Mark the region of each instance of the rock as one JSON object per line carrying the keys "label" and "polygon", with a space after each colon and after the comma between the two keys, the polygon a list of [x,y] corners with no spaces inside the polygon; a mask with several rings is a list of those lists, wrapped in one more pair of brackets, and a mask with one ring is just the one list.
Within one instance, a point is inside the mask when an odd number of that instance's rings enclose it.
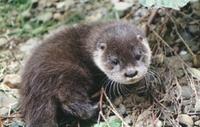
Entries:
{"label": "rock", "polygon": [[37,17],[38,22],[39,21],[46,22],[50,20],[50,18],[51,20],[53,16],[52,12],[41,12]]}
{"label": "rock", "polygon": [[163,124],[162,123],[159,119],[156,123],[156,127],[162,127]]}
{"label": "rock", "polygon": [[59,13],[54,13],[53,18],[54,19],[59,21],[63,20],[64,17],[62,17],[64,16]]}
{"label": "rock", "polygon": [[176,70],[182,68],[182,66],[179,66],[182,64],[182,60],[180,60],[177,56],[174,56],[170,57],[165,57],[164,62],[165,64],[169,66],[170,69],[171,67],[171,70]]}
{"label": "rock", "polygon": [[146,126],[150,124],[148,120],[147,122],[147,120],[149,117],[151,113],[149,110],[146,110],[140,114],[137,119],[135,125],[135,127],[141,127],[145,125],[146,125]]}
{"label": "rock", "polygon": [[181,96],[185,99],[190,99],[193,95],[193,91],[191,87],[187,86],[182,86],[181,88],[182,92],[181,90]]}
{"label": "rock", "polygon": [[125,114],[126,112],[126,108],[122,103],[121,105],[120,103],[119,108],[117,108],[118,113],[121,115]]}
{"label": "rock", "polygon": [[193,123],[194,124],[192,119],[189,115],[185,114],[180,114],[178,117],[179,123],[187,126],[188,127],[193,127]]}
{"label": "rock", "polygon": [[182,55],[184,54],[180,55],[181,57],[184,61],[188,61],[191,62],[192,61],[192,57],[191,54],[187,53],[187,54]]}
{"label": "rock", "polygon": [[66,0],[65,3],[65,10],[68,10],[71,6],[75,4],[75,1],[73,0]]}
{"label": "rock", "polygon": [[[20,63],[16,61],[14,61],[10,62],[10,64],[6,67],[8,67],[11,73],[17,73],[19,71],[20,67]],[[20,55],[20,53],[15,55],[19,55],[19,58],[18,56],[16,57],[18,60],[22,58]]]}
{"label": "rock", "polygon": [[19,88],[20,83],[21,81],[21,77],[17,74],[9,74],[7,75],[6,75],[3,81],[3,84],[7,85],[9,88]]}
{"label": "rock", "polygon": [[23,11],[21,15],[25,18],[30,18],[31,16],[31,14],[29,10],[25,10],[27,11]]}
{"label": "rock", "polygon": [[187,53],[187,51],[183,50],[182,51],[181,50],[179,54],[182,55],[186,55]]}
{"label": "rock", "polygon": [[101,19],[102,17],[108,13],[105,9],[100,9],[93,11],[90,15],[86,16],[86,19],[84,20],[89,21],[91,22],[92,21],[97,21]]}
{"label": "rock", "polygon": [[200,111],[200,99],[196,99],[195,107],[195,111]]}
{"label": "rock", "polygon": [[61,2],[59,2],[56,4],[56,8],[59,9],[63,9],[65,6],[65,1]]}
{"label": "rock", "polygon": [[162,127],[162,122],[158,119],[153,120],[153,118],[151,118],[151,114],[153,114],[149,111],[151,110],[146,109],[148,110],[146,110],[142,113],[140,114],[136,121],[135,126],[136,127]]}
{"label": "rock", "polygon": [[6,38],[1,37],[0,40],[0,49],[2,46],[3,48],[6,43],[7,45],[8,40]]}
{"label": "rock", "polygon": [[200,126],[200,120],[199,120],[195,122],[196,127],[197,126]]}
{"label": "rock", "polygon": [[123,98],[121,95],[120,97],[116,98],[113,103],[114,103],[115,106],[120,106],[118,105],[122,104]]}
{"label": "rock", "polygon": [[129,124],[128,125],[132,124],[132,119],[130,115],[126,116],[124,119],[125,123]]}
{"label": "rock", "polygon": [[142,9],[138,9],[135,13],[134,16],[138,18],[135,19],[140,18],[149,14],[149,11],[146,9],[144,8],[140,8]]}
{"label": "rock", "polygon": [[4,116],[9,114],[12,109],[15,109],[15,111],[18,105],[18,99],[19,95],[17,91],[9,88],[10,87],[8,87],[4,85],[0,85],[0,91],[1,89],[0,94],[0,116]]}
{"label": "rock", "polygon": [[188,27],[188,29],[191,33],[195,34],[199,34],[198,33],[200,30],[199,25],[197,24],[190,24]]}
{"label": "rock", "polygon": [[175,72],[176,76],[179,78],[183,77],[185,73],[184,73],[183,69],[177,69]]}

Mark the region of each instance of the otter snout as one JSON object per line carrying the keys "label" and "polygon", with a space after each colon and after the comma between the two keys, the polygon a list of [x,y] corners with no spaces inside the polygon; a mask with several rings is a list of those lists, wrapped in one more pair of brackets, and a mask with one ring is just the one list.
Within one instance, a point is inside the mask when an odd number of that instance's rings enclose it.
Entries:
{"label": "otter snout", "polygon": [[138,71],[136,70],[130,70],[126,72],[125,71],[124,76],[127,78],[131,78],[135,77],[138,73]]}

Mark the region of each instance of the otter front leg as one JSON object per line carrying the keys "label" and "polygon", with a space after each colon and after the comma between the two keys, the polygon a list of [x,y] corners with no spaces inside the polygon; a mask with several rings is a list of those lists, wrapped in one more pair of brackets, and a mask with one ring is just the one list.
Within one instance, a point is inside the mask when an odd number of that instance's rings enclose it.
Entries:
{"label": "otter front leg", "polygon": [[97,117],[98,110],[98,106],[97,104],[93,105],[90,103],[85,102],[81,101],[83,102],[77,101],[73,101],[75,102],[71,102],[70,104],[63,104],[62,106],[64,110],[65,111],[73,115],[73,116],[77,116],[76,117],[84,120],[89,119],[91,119],[95,117],[96,115]]}
{"label": "otter front leg", "polygon": [[66,98],[64,100],[63,95],[60,98],[63,111],[72,115],[76,117],[84,120],[94,118],[92,117],[97,116],[98,110],[98,103],[94,104],[90,101],[88,95],[87,97],[87,93],[83,93],[86,91],[82,89],[83,90],[78,89],[81,91],[76,91],[74,90],[72,94],[71,93],[70,97],[67,97],[68,96],[66,93]]}

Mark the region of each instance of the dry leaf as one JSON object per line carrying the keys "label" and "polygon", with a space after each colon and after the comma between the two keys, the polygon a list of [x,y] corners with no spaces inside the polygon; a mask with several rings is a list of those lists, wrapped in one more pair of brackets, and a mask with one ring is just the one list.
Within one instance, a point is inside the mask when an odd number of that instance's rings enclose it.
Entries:
{"label": "dry leaf", "polygon": [[115,3],[114,4],[114,8],[118,11],[124,11],[130,8],[133,4],[132,3],[124,2],[117,2]]}
{"label": "dry leaf", "polygon": [[196,54],[198,55],[194,55],[193,58],[193,66],[196,67],[200,67],[200,54]]}
{"label": "dry leaf", "polygon": [[191,77],[198,78],[196,79],[200,80],[200,70],[195,68],[188,68],[189,73],[193,76]]}

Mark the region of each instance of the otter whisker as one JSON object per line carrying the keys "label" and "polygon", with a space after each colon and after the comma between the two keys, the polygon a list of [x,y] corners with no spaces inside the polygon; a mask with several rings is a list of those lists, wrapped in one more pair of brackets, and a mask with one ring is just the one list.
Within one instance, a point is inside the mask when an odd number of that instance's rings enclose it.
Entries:
{"label": "otter whisker", "polygon": [[112,93],[114,86],[113,85],[113,81],[111,79],[111,83],[109,89],[109,97],[111,98],[112,97]]}
{"label": "otter whisker", "polygon": [[119,96],[123,95],[123,92],[121,88],[122,85],[118,83],[119,93],[120,93]]}
{"label": "otter whisker", "polygon": [[119,90],[119,84],[117,84],[117,93],[119,97],[121,94]]}
{"label": "otter whisker", "polygon": [[111,80],[107,79],[106,81],[108,82],[106,82],[105,91],[108,92],[109,92],[111,86],[110,85]]}
{"label": "otter whisker", "polygon": [[108,81],[107,77],[104,77],[100,83],[104,86],[107,82]]}
{"label": "otter whisker", "polygon": [[126,86],[122,85],[124,86],[121,85],[121,89],[123,90],[123,95],[128,94],[126,93],[130,93],[130,90],[127,89]]}
{"label": "otter whisker", "polygon": [[158,74],[159,73],[154,72],[156,71],[150,70],[147,72],[155,79],[153,80],[157,80],[157,81],[160,85],[162,83],[160,78]]}
{"label": "otter whisker", "polygon": [[114,97],[117,97],[116,88],[117,86],[115,81],[113,81],[113,91]]}

